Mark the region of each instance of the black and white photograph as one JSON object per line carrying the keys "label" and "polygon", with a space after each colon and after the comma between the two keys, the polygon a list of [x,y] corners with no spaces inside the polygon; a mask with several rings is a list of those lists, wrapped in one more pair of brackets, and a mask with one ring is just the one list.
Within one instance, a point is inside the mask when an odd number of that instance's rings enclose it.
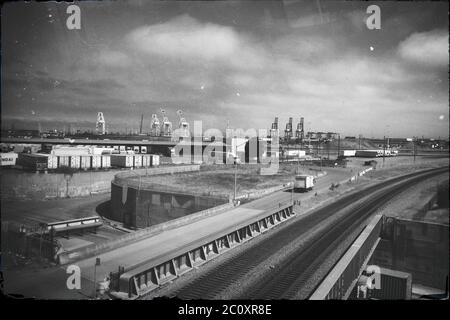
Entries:
{"label": "black and white photograph", "polygon": [[165,1],[119,0],[115,1],[30,2],[12,1],[1,4],[1,193],[1,292],[6,300],[116,300],[176,303],[169,313],[189,319],[214,318],[218,316],[265,317],[278,315],[277,300],[300,305],[308,300],[449,300],[449,3],[445,1],[342,1],[320,0],[220,1]]}

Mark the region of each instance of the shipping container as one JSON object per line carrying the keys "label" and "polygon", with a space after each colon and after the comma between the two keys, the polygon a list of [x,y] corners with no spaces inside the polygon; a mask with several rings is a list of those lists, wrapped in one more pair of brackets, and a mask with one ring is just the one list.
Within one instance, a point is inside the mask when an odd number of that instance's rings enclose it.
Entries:
{"label": "shipping container", "polygon": [[113,166],[125,168],[129,168],[133,167],[134,163],[134,155],[122,154],[118,155],[111,155],[110,160],[111,158],[111,166]]}
{"label": "shipping container", "polygon": [[40,155],[43,156],[47,158],[47,168],[50,169],[57,169],[58,167],[58,157],[54,155],[46,154],[40,154],[40,153],[36,155]]}
{"label": "shipping container", "polygon": [[47,157],[42,155],[31,154],[23,153],[19,153],[18,156],[17,160],[17,164],[21,165],[25,168],[33,170],[46,170],[47,168]]}
{"label": "shipping container", "polygon": [[58,167],[58,157],[56,156],[47,154],[47,163],[48,169],[57,169]]}
{"label": "shipping container", "polygon": [[70,167],[70,156],[57,156],[58,160],[58,168],[61,168]]}
{"label": "shipping container", "polygon": [[152,167],[159,166],[160,162],[160,156],[158,155],[151,155],[151,165]]}
{"label": "shipping container", "polygon": [[14,145],[13,147],[13,151],[16,153],[22,153],[24,150],[24,145]]}
{"label": "shipping container", "polygon": [[[379,151],[377,150],[357,150],[355,154],[356,157],[365,157],[370,158],[377,157],[379,155]],[[382,150],[381,151],[382,153]]]}
{"label": "shipping container", "polygon": [[304,150],[295,149],[285,150],[285,156],[292,157],[304,157],[306,154]]}
{"label": "shipping container", "polygon": [[294,188],[294,189],[302,191],[305,191],[312,190],[314,185],[314,177],[311,175],[296,175],[295,179]]}
{"label": "shipping container", "polygon": [[84,170],[92,169],[91,168],[91,157],[93,157],[89,155],[87,156],[80,156],[80,168]]}
{"label": "shipping container", "polygon": [[81,168],[80,167],[80,156],[70,156],[70,168],[77,169]]}
{"label": "shipping container", "polygon": [[10,152],[12,153],[1,153],[1,160],[0,165],[3,166],[11,166],[15,165],[18,157],[18,153],[14,153]]}
{"label": "shipping container", "polygon": [[91,158],[91,168],[96,169],[101,168],[102,166],[102,156],[100,155],[92,155]]}
{"label": "shipping container", "polygon": [[38,152],[41,148],[41,146],[40,145],[26,144],[14,144],[13,146],[12,144],[13,151],[17,153],[34,153]]}
{"label": "shipping container", "polygon": [[385,268],[380,268],[380,281],[379,288],[369,289],[367,294],[367,298],[371,299],[394,300],[410,300],[412,296],[412,275],[409,273],[389,269]]}
{"label": "shipping container", "polygon": [[145,167],[150,167],[151,165],[151,155],[150,155],[144,154],[146,155],[142,155],[142,166]]}
{"label": "shipping container", "polygon": [[89,155],[90,153],[90,148],[86,147],[64,147],[60,148],[54,148],[50,153],[50,154],[60,156],[74,156]]}
{"label": "shipping container", "polygon": [[340,154],[339,155],[343,157],[354,157],[356,154],[356,150],[340,150]]}
{"label": "shipping container", "polygon": [[47,155],[48,159],[48,168],[51,169],[57,169],[58,167],[58,157],[53,155]]}
{"label": "shipping container", "polygon": [[101,167],[104,168],[110,168],[112,164],[111,163],[111,156],[109,155],[102,155],[101,158]]}
{"label": "shipping container", "polygon": [[135,154],[134,157],[134,166],[135,168],[139,168],[143,166],[142,155],[138,154]]}
{"label": "shipping container", "polygon": [[92,147],[91,150],[91,154],[94,155],[110,154],[114,152],[115,150],[114,148],[98,147]]}

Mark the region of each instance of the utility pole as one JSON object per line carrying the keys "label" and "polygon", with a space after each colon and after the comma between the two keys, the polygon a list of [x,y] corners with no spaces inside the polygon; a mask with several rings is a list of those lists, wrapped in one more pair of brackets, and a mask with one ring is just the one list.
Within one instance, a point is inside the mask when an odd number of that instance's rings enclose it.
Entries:
{"label": "utility pole", "polygon": [[417,138],[413,137],[413,142],[412,140],[413,144],[413,161],[415,164],[416,156],[416,148],[415,143],[416,139]]}
{"label": "utility pole", "polygon": [[384,135],[383,142],[383,166],[384,168],[385,160],[385,155],[386,143],[386,139]]}
{"label": "utility pole", "polygon": [[293,206],[294,203],[294,191],[295,181],[294,179],[291,191],[291,200]]}
{"label": "utility pole", "polygon": [[237,156],[234,157],[235,163],[235,168],[234,185],[234,201],[236,205],[237,188]]}

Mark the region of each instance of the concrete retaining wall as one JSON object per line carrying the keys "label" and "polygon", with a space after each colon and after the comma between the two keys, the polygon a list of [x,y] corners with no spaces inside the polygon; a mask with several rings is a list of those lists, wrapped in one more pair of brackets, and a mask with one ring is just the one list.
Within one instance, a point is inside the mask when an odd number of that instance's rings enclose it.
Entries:
{"label": "concrete retaining wall", "polygon": [[71,197],[88,196],[95,193],[108,193],[111,189],[111,181],[118,170],[112,170],[110,171],[105,171],[79,172],[71,174],[57,173],[34,173],[11,171],[2,171],[1,176],[1,199],[37,199],[60,198]]}
{"label": "concrete retaining wall", "polygon": [[111,210],[107,218],[122,222],[129,228],[143,228],[162,223],[229,202],[228,196],[216,195],[207,192],[203,193],[193,193],[189,190],[181,190],[162,185],[154,184],[148,176],[163,174],[169,174],[185,172],[200,171],[200,165],[186,165],[184,166],[171,166],[159,168],[144,169],[122,172],[116,175],[111,184]]}
{"label": "concrete retaining wall", "polygon": [[229,201],[228,197],[218,197],[206,196],[173,192],[162,192],[157,189],[140,189],[133,187],[125,186],[120,186],[113,182],[111,188],[111,214],[108,218],[118,221],[123,222],[125,227],[132,228],[143,228],[155,225],[185,216],[200,211],[226,203]]}
{"label": "concrete retaining wall", "polygon": [[[131,177],[139,175],[148,175],[163,174],[199,170],[199,165],[193,165],[189,166],[172,166],[153,168],[130,170],[125,171],[112,169],[107,171],[100,171],[78,172],[70,174],[58,173],[34,173],[11,170],[2,170],[0,174],[1,176],[1,199],[34,199],[38,200],[43,199],[87,196],[97,193],[106,193],[111,191],[111,180],[119,181],[126,180]],[[137,184],[136,180],[128,180],[132,184]]]}
{"label": "concrete retaining wall", "polygon": [[404,272],[411,273],[413,283],[418,283],[430,287],[445,290],[446,284],[446,280],[449,274],[449,226],[441,224],[419,221],[413,221],[389,217],[385,217],[385,220],[383,224],[382,239],[372,258],[371,264]]}

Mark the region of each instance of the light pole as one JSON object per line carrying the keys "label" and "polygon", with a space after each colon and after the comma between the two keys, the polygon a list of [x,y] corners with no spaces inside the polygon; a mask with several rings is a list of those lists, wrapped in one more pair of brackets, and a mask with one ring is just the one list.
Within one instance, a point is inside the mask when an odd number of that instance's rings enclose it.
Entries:
{"label": "light pole", "polygon": [[386,145],[386,133],[389,137],[389,131],[390,125],[385,125],[383,141],[383,169],[384,167],[385,161]]}
{"label": "light pole", "polygon": [[294,194],[295,180],[295,176],[294,179],[292,183],[291,196],[291,200],[293,206],[294,203]]}
{"label": "light pole", "polygon": [[234,184],[234,203],[236,203],[237,189],[237,157],[235,154],[234,158],[235,166]]}
{"label": "light pole", "polygon": [[[237,143],[234,149],[233,157],[235,165],[234,186],[234,203],[236,203],[237,191],[237,158],[238,160],[237,151],[238,147],[247,143],[247,141],[243,141],[245,142],[239,144],[238,146]],[[249,160],[250,158],[250,144],[249,146]],[[257,142],[255,143],[258,143],[258,139]]]}

